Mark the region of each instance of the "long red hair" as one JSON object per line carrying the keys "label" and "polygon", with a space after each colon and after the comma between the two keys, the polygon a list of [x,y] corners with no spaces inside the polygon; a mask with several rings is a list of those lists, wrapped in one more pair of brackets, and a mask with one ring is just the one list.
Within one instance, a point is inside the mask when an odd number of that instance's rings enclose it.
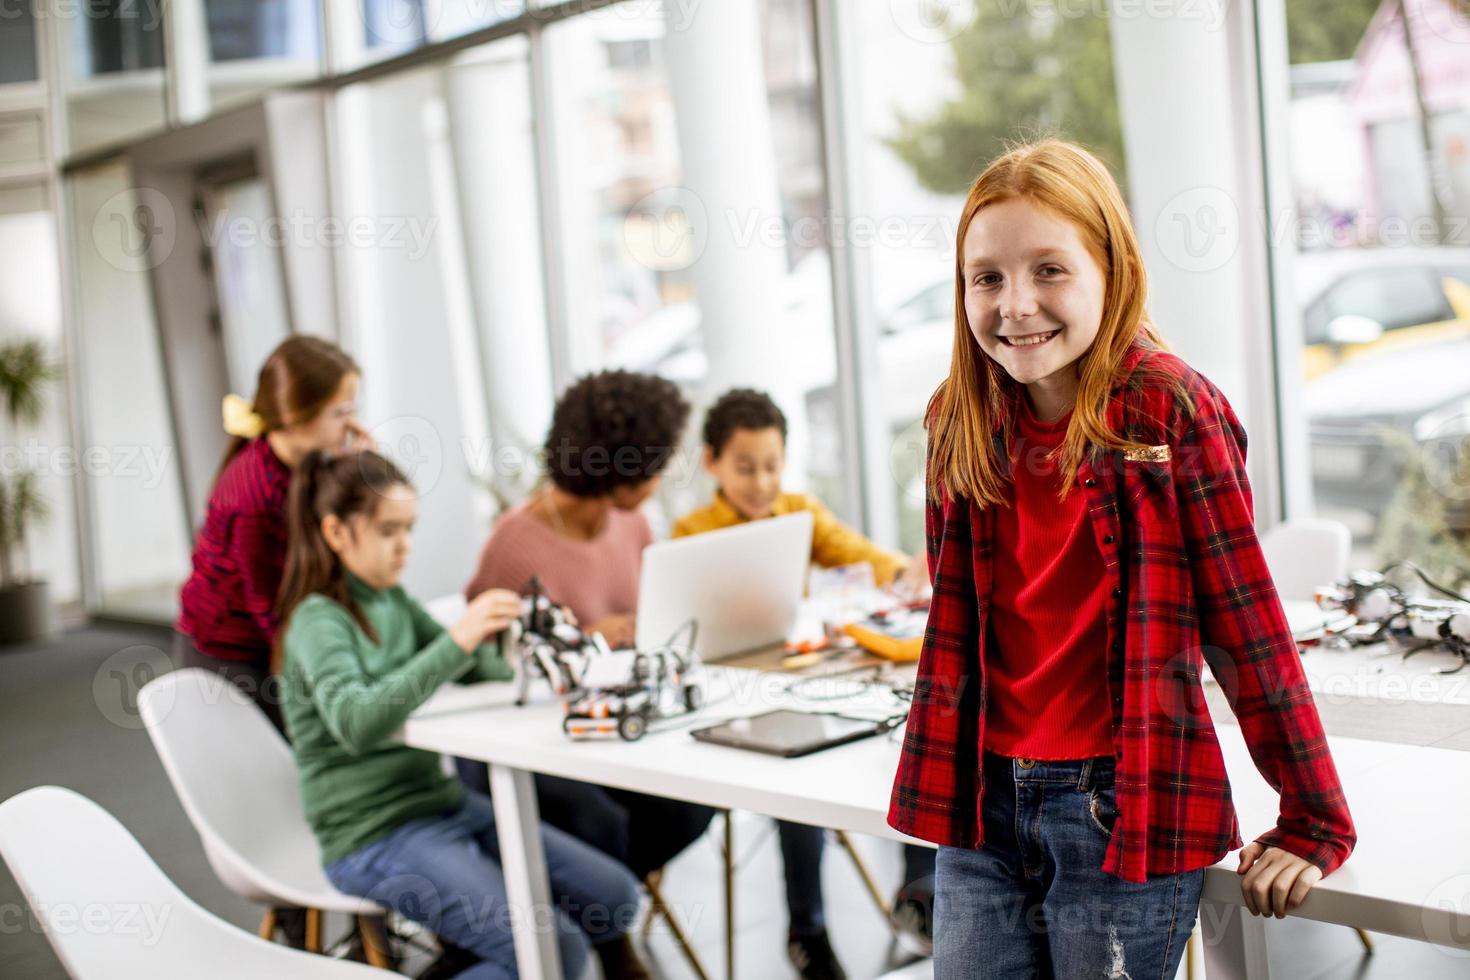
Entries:
{"label": "long red hair", "polygon": [[925,414],[930,448],[927,481],[930,494],[967,498],[982,506],[1006,502],[1007,469],[992,437],[999,430],[1003,446],[1010,446],[1023,387],[981,349],[970,329],[964,305],[963,246],[970,223],[983,207],[1023,197],[1071,221],[1103,275],[1105,290],[1102,320],[1096,339],[1078,360],[1079,386],[1074,410],[1059,452],[1063,498],[1075,481],[1078,468],[1091,447],[1125,449],[1139,446],[1111,429],[1106,414],[1111,389],[1120,379],[1122,361],[1137,342],[1165,351],[1169,349],[1146,314],[1147,275],[1122,196],[1108,169],[1084,148],[1061,140],[1049,139],[1015,146],[989,164],[971,186],[957,231],[955,265],[955,327],[950,373],[931,397]]}

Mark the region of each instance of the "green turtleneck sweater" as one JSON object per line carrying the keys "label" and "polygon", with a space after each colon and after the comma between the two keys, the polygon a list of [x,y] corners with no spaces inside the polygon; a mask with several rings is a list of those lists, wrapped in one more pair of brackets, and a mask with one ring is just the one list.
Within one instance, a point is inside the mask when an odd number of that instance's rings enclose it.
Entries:
{"label": "green turtleneck sweater", "polygon": [[330,864],[411,821],[456,808],[463,796],[459,782],[443,774],[438,754],[406,747],[388,737],[444,683],[511,679],[513,672],[492,644],[482,644],[471,655],[462,650],[444,627],[398,587],[377,591],[349,574],[349,593],[376,632],[379,642],[371,641],[345,607],[319,593],[308,596],[292,613],[285,637],[283,678],[284,714],[297,762],[305,813],[321,847],[323,865]]}

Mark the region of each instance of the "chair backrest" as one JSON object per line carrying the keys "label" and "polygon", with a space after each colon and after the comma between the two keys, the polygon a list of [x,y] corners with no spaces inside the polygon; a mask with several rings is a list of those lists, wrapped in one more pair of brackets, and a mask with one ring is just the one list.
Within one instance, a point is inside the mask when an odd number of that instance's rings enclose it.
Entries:
{"label": "chair backrest", "polygon": [[295,762],[289,745],[250,698],[232,683],[213,671],[193,668],[166,673],[143,688],[138,700],[140,714],[179,799],[201,838],[211,863],[227,887],[253,900],[315,904],[312,897],[335,894],[321,870],[319,849],[304,815]]}
{"label": "chair backrest", "polygon": [[1280,597],[1289,600],[1312,600],[1317,587],[1330,584],[1347,574],[1352,535],[1346,525],[1334,520],[1313,518],[1287,521],[1273,527],[1262,536],[1261,545]]}
{"label": "chair backrest", "polygon": [[269,976],[354,980],[390,976],[379,970],[273,945],[216,917],[181,892],[118,821],[97,804],[72,790],[44,785],[23,792],[0,804],[0,851],[68,974],[82,980],[142,980],[162,977]]}

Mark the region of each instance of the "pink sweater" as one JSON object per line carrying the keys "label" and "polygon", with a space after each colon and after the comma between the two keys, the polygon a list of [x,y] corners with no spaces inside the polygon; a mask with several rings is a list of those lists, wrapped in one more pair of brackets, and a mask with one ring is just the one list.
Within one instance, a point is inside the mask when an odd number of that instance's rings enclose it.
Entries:
{"label": "pink sweater", "polygon": [[587,541],[565,537],[529,512],[530,499],[506,512],[497,520],[484,547],[476,573],[465,589],[467,599],[493,587],[524,593],[532,576],[539,576],[546,594],[554,601],[570,608],[582,624],[594,623],[609,616],[636,613],[642,550],[653,541],[652,528],[642,511],[611,510],[601,534]]}

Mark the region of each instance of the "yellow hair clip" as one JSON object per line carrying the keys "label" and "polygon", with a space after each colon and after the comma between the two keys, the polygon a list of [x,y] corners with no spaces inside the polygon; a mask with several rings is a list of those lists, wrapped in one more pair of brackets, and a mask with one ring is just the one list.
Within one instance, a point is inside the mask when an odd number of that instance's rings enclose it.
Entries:
{"label": "yellow hair clip", "polygon": [[223,400],[222,409],[224,431],[229,435],[245,438],[253,438],[259,436],[265,429],[265,423],[259,414],[254,411],[250,403],[236,394],[227,394]]}

